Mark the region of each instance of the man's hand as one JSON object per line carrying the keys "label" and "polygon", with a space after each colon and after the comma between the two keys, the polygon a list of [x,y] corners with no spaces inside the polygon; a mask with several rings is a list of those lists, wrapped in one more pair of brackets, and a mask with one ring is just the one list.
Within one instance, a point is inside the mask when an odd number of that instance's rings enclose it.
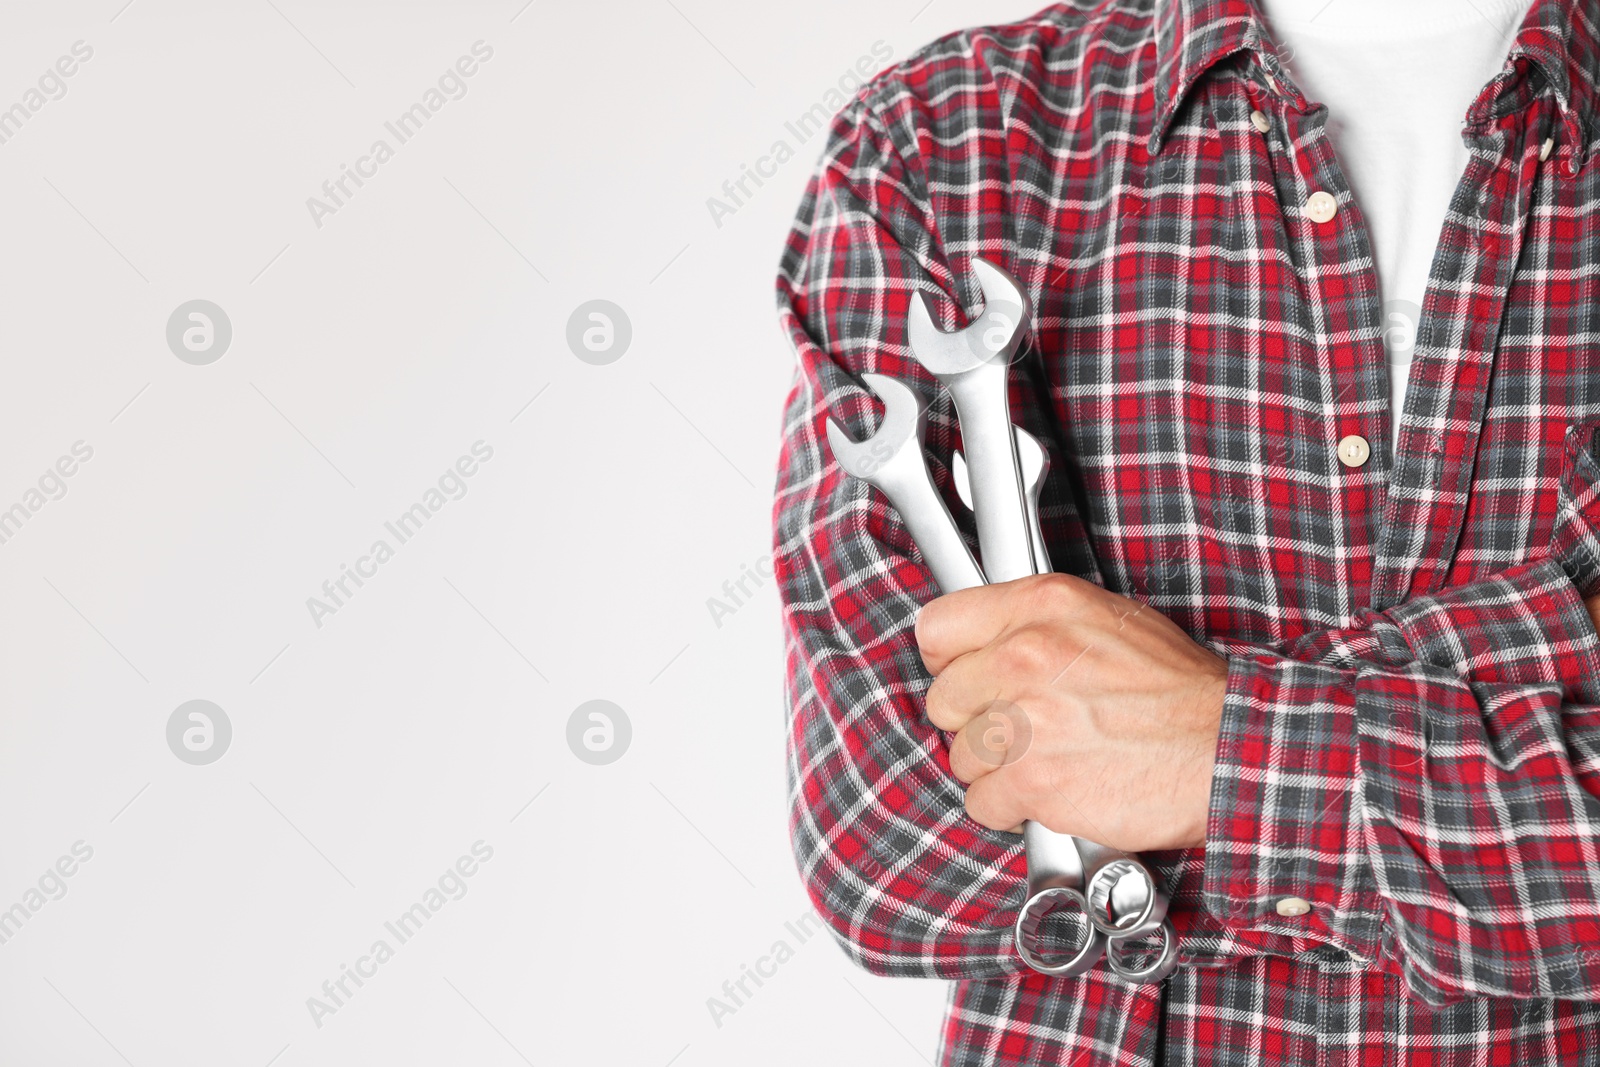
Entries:
{"label": "man's hand", "polygon": [[948,594],[922,608],[915,631],[924,661],[936,678],[925,699],[930,722],[955,734],[949,758],[954,775],[969,785],[965,806],[972,819],[995,830],[1015,830],[1025,819],[1129,851],[1186,847],[1204,843],[1214,756],[1227,680],[1226,660],[1202,647],[1158,611],[1069,575],[1051,574]]}

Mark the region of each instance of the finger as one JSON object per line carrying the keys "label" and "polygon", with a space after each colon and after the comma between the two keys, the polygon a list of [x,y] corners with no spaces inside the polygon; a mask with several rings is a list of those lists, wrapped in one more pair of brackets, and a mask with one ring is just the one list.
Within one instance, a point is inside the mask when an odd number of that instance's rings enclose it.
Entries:
{"label": "finger", "polygon": [[938,597],[921,608],[915,622],[915,636],[925,664],[934,676],[941,674],[952,661],[989,643],[1004,630],[1007,598],[1006,584],[974,587]]}
{"label": "finger", "polygon": [[1052,687],[1072,669],[1090,670],[1098,664],[1083,662],[1087,654],[1094,649],[1097,638],[1077,632],[1077,623],[1065,625],[1020,624],[987,646],[956,658],[934,679],[924,698],[924,709],[929,721],[943,730],[959,731],[998,700],[1029,704]]}
{"label": "finger", "polygon": [[987,828],[998,831],[1011,831],[1029,817],[1020,794],[1012,780],[1016,775],[1013,767],[1005,767],[979,778],[968,787],[965,797],[965,808],[970,818]]}
{"label": "finger", "polygon": [[1004,695],[1004,674],[994,671],[994,653],[992,647],[985,647],[961,656],[946,666],[929,687],[924,699],[925,713],[932,724],[943,730],[959,731]]}
{"label": "finger", "polygon": [[1004,701],[996,701],[957,733],[950,746],[950,762],[952,773],[960,780],[969,784],[990,773],[1023,757],[1031,746],[1032,738],[1031,722],[1020,706]]}
{"label": "finger", "polygon": [[1096,598],[1110,595],[1095,585],[1070,575],[1048,574],[960,591],[938,598],[920,609],[914,631],[925,664],[936,677],[957,658],[989,644],[1016,625],[1062,618],[1079,612]]}

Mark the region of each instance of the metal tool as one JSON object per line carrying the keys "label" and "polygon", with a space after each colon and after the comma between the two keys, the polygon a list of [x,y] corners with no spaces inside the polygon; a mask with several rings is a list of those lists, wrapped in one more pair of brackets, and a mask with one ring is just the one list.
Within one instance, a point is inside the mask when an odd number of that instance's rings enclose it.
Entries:
{"label": "metal tool", "polygon": [[1117,976],[1134,983],[1159,982],[1171,973],[1177,963],[1177,940],[1170,922],[1166,921],[1168,897],[1155,886],[1147,868],[1134,857],[1108,848],[1109,857],[1084,858],[1084,863],[1094,866],[1085,891],[1091,921],[1107,939],[1106,963]]}
{"label": "metal tool", "polygon": [[[983,571],[991,582],[1008,581],[1048,570],[1038,519],[1038,498],[1049,462],[1039,443],[1012,424],[1009,411],[1009,363],[1020,346],[1031,311],[1031,302],[1018,283],[1001,269],[981,259],[972,260],[985,298],[985,312],[965,328],[947,334],[935,327],[926,297],[913,303],[907,328],[914,357],[952,392],[969,464],[969,498],[977,520]],[[1042,936],[1046,918],[1061,911],[1075,917],[1082,902],[1096,933],[1113,942],[1106,959],[1114,972],[1133,981],[1157,981],[1176,964],[1176,940],[1165,920],[1167,901],[1145,866],[1132,856],[1028,822],[1023,825],[1029,872],[1029,895],[1014,927],[1018,951],[1033,969],[1050,974],[1077,974],[1093,963],[1094,955],[1051,955]]]}
{"label": "metal tool", "polygon": [[857,443],[832,419],[827,420],[827,435],[835,458],[846,472],[877,487],[894,506],[922,554],[943,593],[984,585],[984,577],[931,479],[924,450],[927,403],[915,390],[895,378],[866,372],[861,379],[884,404],[884,415],[877,429],[866,439]]}
{"label": "metal tool", "polygon": [[1008,274],[982,259],[972,260],[985,298],[985,314],[962,330],[944,334],[934,323],[926,294],[911,303],[907,334],[915,358],[951,392],[959,421],[967,460],[971,466],[980,553],[985,574],[992,583],[1004,582],[1039,573],[1028,531],[1025,495],[1009,407],[1009,364],[1019,347],[1032,311],[1029,298]]}
{"label": "metal tool", "polygon": [[[1038,439],[1020,427],[1014,427],[1016,445],[1027,503],[1027,522],[1035,559],[1042,573],[1049,572],[1051,568],[1039,521],[1039,499],[1049,471],[1048,454]],[[952,475],[958,497],[969,510],[973,509],[969,469],[963,453],[958,450],[952,455]]]}

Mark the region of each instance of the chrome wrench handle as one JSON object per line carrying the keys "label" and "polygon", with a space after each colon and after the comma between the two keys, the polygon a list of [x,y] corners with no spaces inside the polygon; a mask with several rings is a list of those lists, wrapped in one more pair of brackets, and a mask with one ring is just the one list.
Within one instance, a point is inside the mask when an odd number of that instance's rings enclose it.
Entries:
{"label": "chrome wrench handle", "polygon": [[985,366],[947,380],[963,432],[963,440],[970,469],[980,549],[986,576],[994,584],[1040,573],[1033,552],[1027,504],[1013,426],[1009,417],[1008,368],[1003,365]]}
{"label": "chrome wrench handle", "polygon": [[[1038,501],[1049,470],[1049,457],[1042,444],[1031,434],[1020,427],[1014,427],[1015,444],[1028,503],[1026,518],[1030,542],[1040,573],[1047,573],[1052,569],[1040,525]],[[958,497],[968,510],[973,510],[970,470],[963,453],[958,450],[952,454],[952,474]]]}

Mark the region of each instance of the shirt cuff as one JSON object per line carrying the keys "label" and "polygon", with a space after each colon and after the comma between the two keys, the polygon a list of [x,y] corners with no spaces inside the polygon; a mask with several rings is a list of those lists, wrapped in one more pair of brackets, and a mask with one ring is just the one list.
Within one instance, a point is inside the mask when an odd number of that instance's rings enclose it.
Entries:
{"label": "shirt cuff", "polygon": [[1369,961],[1376,958],[1380,927],[1378,894],[1363,847],[1359,797],[1354,673],[1263,654],[1231,657],[1220,735],[1215,760],[1202,885],[1202,906],[1235,933],[1272,934],[1328,943]]}

